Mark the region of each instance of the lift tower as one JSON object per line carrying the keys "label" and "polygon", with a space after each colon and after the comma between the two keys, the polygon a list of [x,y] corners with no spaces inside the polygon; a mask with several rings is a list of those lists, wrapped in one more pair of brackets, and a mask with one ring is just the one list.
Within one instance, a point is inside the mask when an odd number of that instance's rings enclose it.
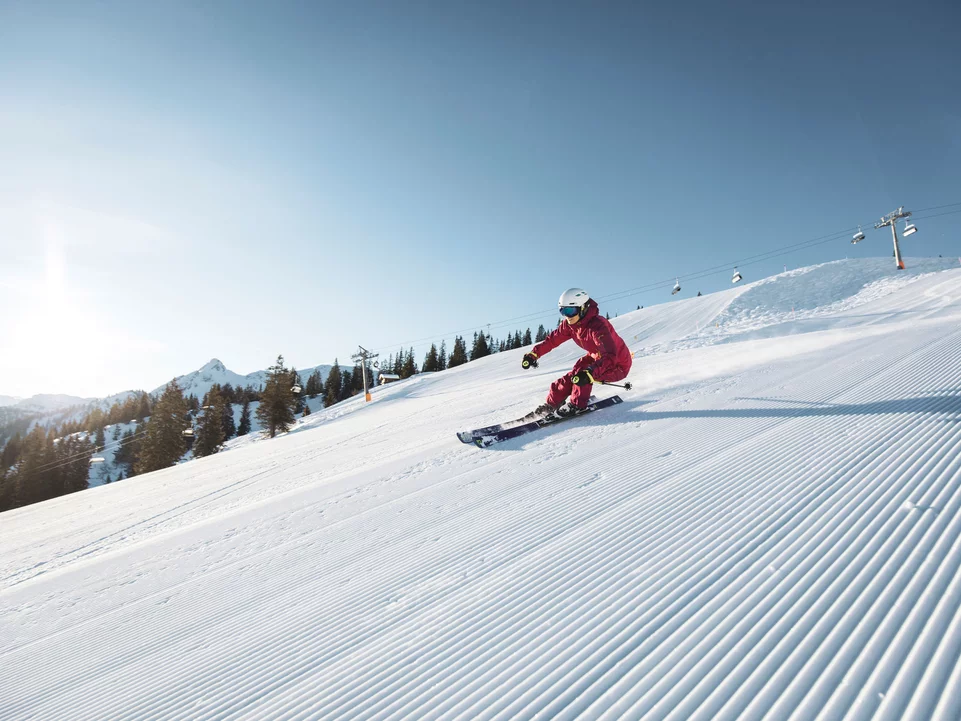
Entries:
{"label": "lift tower", "polygon": [[876,223],[874,227],[878,229],[889,225],[892,229],[894,248],[894,255],[898,269],[904,269],[905,267],[900,251],[898,238],[896,228],[896,222],[903,218],[907,218],[913,214],[909,211],[904,211],[903,205],[899,209],[882,217],[880,222]]}
{"label": "lift tower", "polygon": [[[362,346],[358,346],[359,352],[353,355],[352,358],[355,362],[360,363],[363,378],[365,398],[365,402],[371,402],[371,395],[368,388],[367,378],[368,368],[368,361],[378,358],[378,353],[373,353]],[[376,361],[374,365],[376,366]]]}

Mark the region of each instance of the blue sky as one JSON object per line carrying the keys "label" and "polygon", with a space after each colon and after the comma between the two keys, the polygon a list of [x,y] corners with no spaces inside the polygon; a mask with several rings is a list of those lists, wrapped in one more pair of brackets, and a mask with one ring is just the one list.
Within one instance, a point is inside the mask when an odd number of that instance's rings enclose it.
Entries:
{"label": "blue sky", "polygon": [[[89,396],[158,385],[215,357],[242,374],[265,367],[281,352],[299,368],[345,358],[360,344],[390,352],[403,343],[494,323],[552,308],[561,290],[577,284],[602,297],[870,222],[901,205],[911,209],[961,203],[961,52],[955,37],[961,14],[957,3],[851,4],[787,9],[780,3],[288,3],[0,2],[0,384],[0,395],[60,392]],[[747,279],[839,257],[890,255],[890,237],[868,228],[868,240],[855,248],[842,239],[742,268]],[[903,244],[906,255],[961,255],[960,213],[917,221],[921,231]],[[611,314],[671,299],[667,288],[612,303]],[[684,294],[727,287],[730,269],[686,285]],[[554,323],[552,311],[530,321]]]}

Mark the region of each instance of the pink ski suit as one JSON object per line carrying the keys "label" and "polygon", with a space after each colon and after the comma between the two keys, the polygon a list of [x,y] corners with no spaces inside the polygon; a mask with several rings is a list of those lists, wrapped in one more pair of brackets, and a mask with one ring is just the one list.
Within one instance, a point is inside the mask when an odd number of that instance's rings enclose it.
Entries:
{"label": "pink ski suit", "polygon": [[573,325],[564,321],[541,342],[535,345],[531,352],[539,358],[566,341],[572,340],[589,354],[576,361],[573,369],[552,384],[546,402],[558,408],[570,395],[572,404],[582,408],[588,404],[593,385],[576,386],[571,380],[574,375],[587,368],[597,381],[615,382],[627,377],[632,365],[632,354],[607,319],[600,315],[595,300],[589,300],[585,316]]}

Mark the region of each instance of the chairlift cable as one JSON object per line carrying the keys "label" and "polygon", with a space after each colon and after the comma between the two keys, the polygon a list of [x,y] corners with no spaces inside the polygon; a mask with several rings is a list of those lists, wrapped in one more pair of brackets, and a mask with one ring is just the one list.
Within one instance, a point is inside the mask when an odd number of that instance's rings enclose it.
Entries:
{"label": "chairlift cable", "polygon": [[[73,464],[79,459],[85,456],[87,452],[79,452],[69,456],[52,461],[33,469],[33,472],[44,472],[49,470],[53,470]],[[106,444],[102,447],[101,452],[121,446],[124,442],[128,442],[146,433],[146,429],[124,439],[119,439]],[[95,451],[91,451],[92,456]],[[87,440],[89,440],[89,431],[88,436]]]}
{"label": "chairlift cable", "polygon": [[[475,331],[480,327],[486,325],[494,329],[500,329],[520,322],[537,320],[553,312],[554,308],[542,310],[487,324],[477,324],[457,330],[377,347],[377,352],[384,352],[395,347],[406,347],[429,341],[434,341]],[[857,226],[852,226],[829,234],[787,245],[738,260],[733,264],[741,267],[748,266],[794,252],[807,249],[838,240],[856,230]],[[614,300],[622,300],[641,293],[671,286],[669,279],[615,292],[595,299],[602,303]],[[686,282],[703,278],[720,272],[730,267],[732,263],[728,263],[704,269],[684,276]],[[916,214],[930,210],[961,206],[961,202],[920,209],[915,212],[915,219],[924,219],[959,213],[960,209],[921,218],[917,218]],[[870,221],[859,225],[871,225],[875,221]]]}

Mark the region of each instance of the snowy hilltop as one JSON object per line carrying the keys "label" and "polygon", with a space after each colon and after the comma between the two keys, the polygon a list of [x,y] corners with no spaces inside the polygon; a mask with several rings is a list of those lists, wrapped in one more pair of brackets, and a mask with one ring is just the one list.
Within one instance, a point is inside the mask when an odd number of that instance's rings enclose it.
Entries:
{"label": "snowy hilltop", "polygon": [[[226,368],[222,362],[216,358],[209,361],[199,369],[190,373],[177,377],[178,383],[186,395],[194,395],[201,399],[213,384],[225,385],[229,384],[235,387],[245,387],[250,385],[258,389],[264,382],[267,376],[265,369],[245,375],[238,374]],[[327,364],[298,370],[304,380],[315,371],[319,372],[322,378],[326,378],[332,366]],[[152,395],[158,395],[163,391],[165,384],[153,390]]]}
{"label": "snowy hilltop", "polygon": [[[0,719],[200,718],[727,719],[742,718],[959,719],[961,710],[961,268],[944,260],[908,259],[908,271],[894,271],[892,259],[840,261],[622,315],[611,322],[633,351],[632,392],[595,386],[597,396],[622,395],[618,405],[485,449],[459,443],[454,433],[520,416],[542,401],[548,385],[581,355],[570,343],[543,357],[535,370],[521,370],[522,349],[502,352],[442,372],[421,374],[313,412],[286,434],[269,441],[254,433],[229,442],[227,452],[1,514],[0,541]],[[195,387],[227,371],[204,367]]]}
{"label": "snowy hilltop", "polygon": [[0,396],[0,407],[11,407],[24,412],[38,413],[53,412],[72,407],[86,404],[93,400],[64,394],[38,394],[25,399],[9,396]]}

